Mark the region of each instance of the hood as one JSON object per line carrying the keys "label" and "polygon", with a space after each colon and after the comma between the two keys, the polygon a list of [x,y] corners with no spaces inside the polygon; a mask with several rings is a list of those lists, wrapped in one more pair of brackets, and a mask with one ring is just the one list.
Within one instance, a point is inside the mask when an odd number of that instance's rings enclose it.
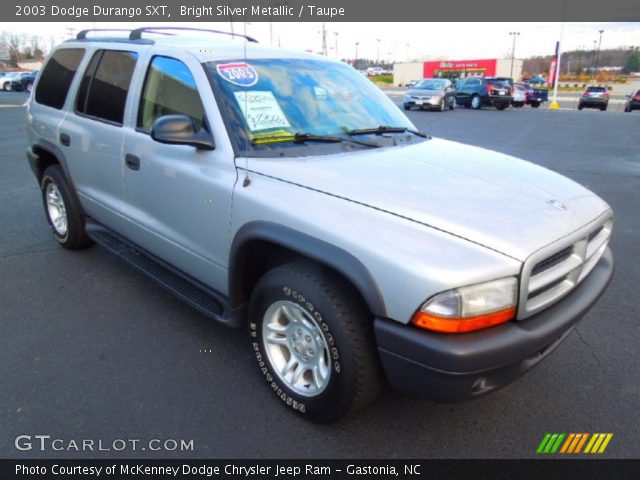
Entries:
{"label": "hood", "polygon": [[547,169],[501,153],[444,140],[432,139],[414,145],[367,150],[355,153],[288,159],[260,159],[253,162],[250,170],[372,207],[464,238],[522,261],[534,252],[587,224],[609,209],[606,203],[590,191],[571,180]]}

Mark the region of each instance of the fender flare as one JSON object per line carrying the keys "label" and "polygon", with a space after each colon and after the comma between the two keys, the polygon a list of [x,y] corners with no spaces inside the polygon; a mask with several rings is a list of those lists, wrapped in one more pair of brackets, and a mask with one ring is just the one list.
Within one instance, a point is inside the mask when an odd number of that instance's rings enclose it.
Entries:
{"label": "fender flare", "polygon": [[242,286],[244,267],[243,262],[253,241],[266,241],[288,249],[332,268],[338,272],[351,282],[363,297],[373,315],[386,318],[386,309],[380,289],[369,271],[356,257],[339,247],[301,232],[279,224],[263,221],[254,221],[245,225],[238,230],[232,242],[229,259],[229,299],[233,310],[245,309],[248,298]]}

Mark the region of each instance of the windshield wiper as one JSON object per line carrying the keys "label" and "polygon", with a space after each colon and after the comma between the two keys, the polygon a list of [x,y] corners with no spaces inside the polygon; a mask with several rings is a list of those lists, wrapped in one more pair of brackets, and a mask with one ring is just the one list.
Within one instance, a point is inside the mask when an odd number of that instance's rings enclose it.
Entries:
{"label": "windshield wiper", "polygon": [[417,136],[424,138],[430,138],[428,135],[422,132],[405,127],[399,127],[385,126],[383,125],[375,128],[363,129],[357,129],[348,131],[347,134],[351,136],[358,135],[365,135],[370,134],[381,135],[385,133],[410,133]]}
{"label": "windshield wiper", "polygon": [[295,133],[297,134],[267,136],[257,137],[252,140],[252,144],[259,145],[277,143],[304,143],[308,141],[331,143],[336,143],[347,142],[370,147],[380,148],[380,144],[350,138],[326,135],[317,135],[309,133]]}

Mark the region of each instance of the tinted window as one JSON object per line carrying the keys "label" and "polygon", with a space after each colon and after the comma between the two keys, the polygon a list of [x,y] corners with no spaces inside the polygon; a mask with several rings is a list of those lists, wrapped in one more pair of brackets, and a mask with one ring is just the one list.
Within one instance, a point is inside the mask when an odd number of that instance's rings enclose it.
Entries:
{"label": "tinted window", "polygon": [[127,94],[137,59],[137,54],[133,52],[104,50],[95,54],[86,71],[76,101],[76,110],[81,113],[122,125]]}
{"label": "tinted window", "polygon": [[203,124],[204,114],[204,109],[191,72],[185,64],[178,60],[171,58],[158,56],[153,59],[147,72],[138,114],[137,127],[149,132],[156,118],[164,115],[181,114],[189,116],[192,120],[196,129],[200,129]]}
{"label": "tinted window", "polygon": [[84,55],[84,49],[62,49],[55,52],[49,60],[41,74],[37,89],[35,95],[36,102],[58,109],[62,108],[65,102],[69,88],[75,75],[78,66]]}
{"label": "tinted window", "polygon": [[604,87],[588,87],[587,91],[592,92],[605,92],[606,90],[606,88]]}

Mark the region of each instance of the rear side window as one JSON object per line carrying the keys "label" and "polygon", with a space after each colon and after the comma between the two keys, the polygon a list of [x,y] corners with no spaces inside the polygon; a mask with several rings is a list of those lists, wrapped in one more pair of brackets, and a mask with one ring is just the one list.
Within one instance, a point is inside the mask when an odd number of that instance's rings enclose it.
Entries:
{"label": "rear side window", "polygon": [[61,49],[56,51],[49,60],[41,74],[37,89],[35,93],[35,99],[37,103],[58,109],[62,108],[65,102],[71,84],[76,73],[78,67],[85,53],[84,49],[76,48],[71,49]]}
{"label": "rear side window", "polygon": [[147,72],[138,114],[137,127],[145,131],[149,132],[155,120],[159,117],[165,115],[181,114],[189,116],[192,120],[197,131],[202,127],[204,118],[204,110],[202,102],[198,93],[195,81],[189,69],[183,62],[170,57],[156,56],[152,61]]}
{"label": "rear side window", "polygon": [[102,50],[95,53],[86,71],[76,99],[76,112],[122,126],[127,95],[137,60],[136,52],[107,50]]}

